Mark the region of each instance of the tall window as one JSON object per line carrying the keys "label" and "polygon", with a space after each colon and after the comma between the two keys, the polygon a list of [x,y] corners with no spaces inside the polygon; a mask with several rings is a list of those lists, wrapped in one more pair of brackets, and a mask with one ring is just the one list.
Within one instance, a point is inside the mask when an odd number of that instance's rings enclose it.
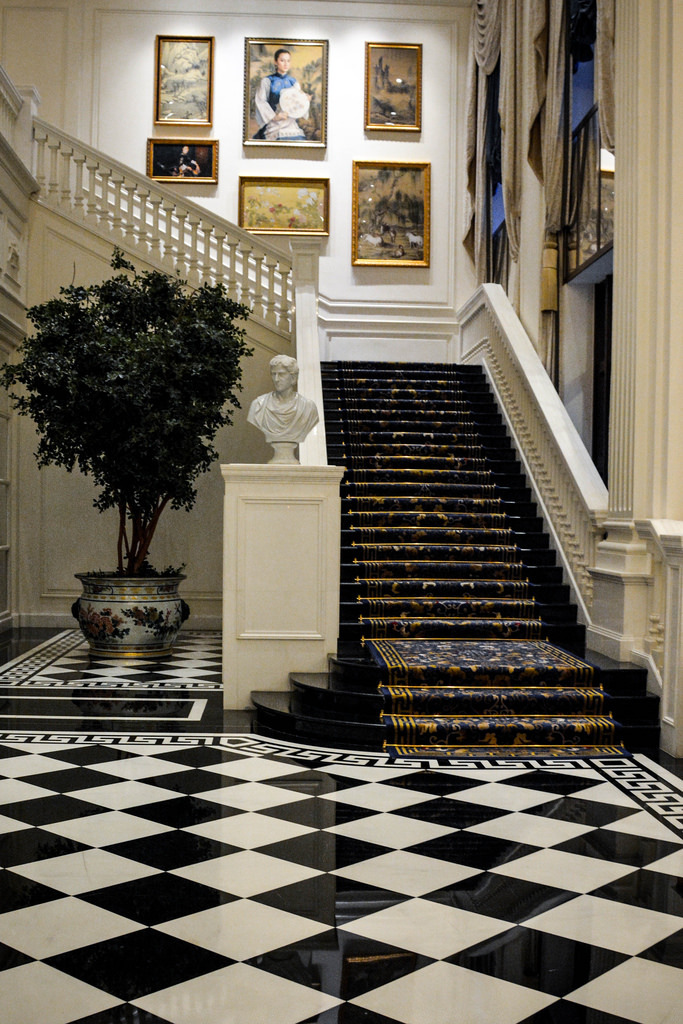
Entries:
{"label": "tall window", "polygon": [[487,281],[500,284],[507,289],[509,270],[509,250],[506,227],[502,184],[501,153],[502,138],[499,105],[500,58],[489,78],[489,84],[487,97],[486,136],[485,153],[486,157],[488,194],[487,214],[488,226]]}
{"label": "tall window", "polygon": [[567,228],[565,235],[565,270],[568,281],[612,248],[614,224],[614,160],[612,154],[601,147],[600,132],[594,85],[594,48],[596,37],[596,0],[570,0],[568,7],[569,26],[568,37],[569,55],[568,66],[570,77],[568,85],[572,128],[568,180]]}

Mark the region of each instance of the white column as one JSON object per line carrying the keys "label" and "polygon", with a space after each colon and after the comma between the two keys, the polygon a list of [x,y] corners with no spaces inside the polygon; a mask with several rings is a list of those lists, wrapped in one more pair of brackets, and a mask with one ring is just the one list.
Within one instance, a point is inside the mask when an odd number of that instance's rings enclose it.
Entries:
{"label": "white column", "polygon": [[625,661],[642,646],[647,630],[648,588],[651,581],[651,559],[646,542],[638,536],[633,519],[683,515],[671,508],[670,418],[669,376],[671,296],[667,283],[670,267],[680,266],[683,244],[672,234],[672,173],[679,175],[672,160],[673,108],[680,106],[679,117],[683,114],[683,97],[675,99],[672,89],[673,0],[620,0],[616,14],[616,103],[614,301],[610,419],[609,513],[592,572],[594,580],[593,624],[588,631],[588,646]]}
{"label": "white column", "polygon": [[325,672],[328,654],[336,652],[339,623],[340,536],[341,508],[339,485],[344,469],[332,466],[230,464],[221,467],[225,485],[223,571],[223,669],[224,707],[237,710],[249,706],[251,690],[287,690],[290,671]]}
{"label": "white column", "polygon": [[323,402],[320,366],[320,349],[318,331],[318,276],[319,260],[322,242],[320,238],[294,238],[289,241],[293,259],[293,272],[295,315],[296,356],[299,367],[298,389],[301,394],[315,402],[321,421],[309,434],[299,447],[299,459],[302,465],[312,465],[323,466],[327,464],[326,439],[323,415]]}

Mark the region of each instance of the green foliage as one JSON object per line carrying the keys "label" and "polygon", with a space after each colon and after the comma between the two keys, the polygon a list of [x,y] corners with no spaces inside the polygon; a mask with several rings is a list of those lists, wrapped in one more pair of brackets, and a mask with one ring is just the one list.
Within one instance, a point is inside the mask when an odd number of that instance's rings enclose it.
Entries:
{"label": "green foliage", "polygon": [[0,383],[6,387],[17,411],[34,419],[40,436],[35,454],[39,467],[51,464],[89,474],[100,489],[93,505],[100,510],[119,509],[118,571],[132,576],[141,572],[159,516],[165,507],[191,509],[196,499],[196,478],[208,469],[218,454],[213,442],[218,429],[230,423],[241,385],[241,359],[252,353],[245,343],[245,331],[234,322],[248,318],[250,309],[231,300],[222,284],[188,288],[186,282],[155,270],[138,273],[116,248],[110,265],[117,273],[103,283],[86,287],[71,285],[60,289],[60,297],[30,308],[27,314],[36,331],[19,348],[20,362],[0,368]]}

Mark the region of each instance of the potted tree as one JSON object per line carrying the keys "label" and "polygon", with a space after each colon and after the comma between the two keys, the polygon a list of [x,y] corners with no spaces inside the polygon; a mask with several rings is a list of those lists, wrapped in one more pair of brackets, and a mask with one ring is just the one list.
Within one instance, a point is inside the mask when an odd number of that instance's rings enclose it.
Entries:
{"label": "potted tree", "polygon": [[245,331],[235,323],[248,317],[250,309],[230,299],[222,283],[190,289],[185,281],[157,270],[138,272],[117,247],[111,261],[114,274],[102,283],[84,287],[72,284],[60,289],[60,296],[27,310],[35,332],[20,345],[18,362],[0,368],[0,383],[7,388],[15,409],[34,420],[39,436],[35,456],[40,467],[50,464],[90,475],[99,490],[93,505],[99,510],[116,509],[119,517],[112,569],[76,574],[84,589],[72,610],[92,650],[112,655],[159,654],[169,651],[188,609],[177,593],[183,567],[154,568],[150,561],[150,545],[164,509],[192,509],[196,498],[196,479],[218,456],[213,442],[218,429],[230,423],[240,387],[242,357],[252,354],[245,342]]}

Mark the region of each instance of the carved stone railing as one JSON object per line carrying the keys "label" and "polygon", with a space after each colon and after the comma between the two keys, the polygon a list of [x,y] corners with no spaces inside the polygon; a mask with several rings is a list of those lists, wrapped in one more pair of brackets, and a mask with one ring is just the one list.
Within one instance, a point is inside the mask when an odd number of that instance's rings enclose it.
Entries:
{"label": "carved stone railing", "polygon": [[253,319],[285,338],[291,338],[293,330],[293,288],[291,259],[280,250],[217,216],[173,190],[106,156],[39,119],[33,118],[34,160],[33,172],[40,186],[39,201],[107,238],[142,252],[146,260],[162,268],[178,272],[193,285],[207,280],[224,282],[232,298],[251,306]]}
{"label": "carved stone railing", "polygon": [[482,285],[459,312],[462,362],[484,364],[509,428],[514,437],[531,486],[554,541],[579,608],[580,618],[587,624],[591,622],[594,584],[588,568],[595,564],[595,555],[608,507],[608,493],[583,443],[503,289],[498,285]]}
{"label": "carved stone railing", "polygon": [[4,69],[0,65],[0,133],[7,141],[12,148],[16,148],[16,125],[23,106],[23,98],[21,94],[16,88]]}
{"label": "carved stone railing", "polygon": [[678,757],[683,756],[683,522],[674,520],[653,520],[636,521],[635,525],[638,537],[647,543],[651,561],[651,576],[648,588],[645,633],[641,643],[642,651],[636,651],[636,658],[650,669],[651,689],[662,694],[660,710],[663,748]]}

